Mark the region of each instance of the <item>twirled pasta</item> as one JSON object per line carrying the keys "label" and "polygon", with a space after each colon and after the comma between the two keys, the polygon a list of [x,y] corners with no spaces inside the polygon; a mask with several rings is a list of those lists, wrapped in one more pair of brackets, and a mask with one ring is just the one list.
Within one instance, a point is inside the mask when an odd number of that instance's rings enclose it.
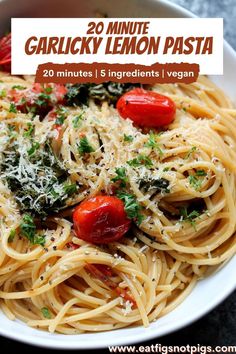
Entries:
{"label": "twirled pasta", "polygon": [[[111,181],[117,167],[125,166],[128,179],[128,188],[143,208],[144,219],[139,226],[134,226],[127,236],[118,242],[104,246],[91,245],[75,237],[72,224],[60,214],[49,217],[54,224],[54,229],[43,227],[46,238],[46,246],[32,245],[18,231],[12,243],[8,242],[11,229],[18,230],[22,216],[4,177],[0,178],[0,308],[11,319],[19,319],[34,327],[64,334],[74,334],[89,331],[105,331],[140,324],[145,326],[177,307],[192,290],[197,280],[203,277],[231,258],[236,252],[235,228],[236,224],[236,168],[234,162],[236,158],[236,132],[235,123],[236,111],[225,94],[206,78],[202,76],[197,82],[189,85],[154,85],[152,89],[167,95],[173,99],[177,107],[176,119],[158,138],[158,150],[145,145],[150,135],[132,125],[131,121],[120,118],[115,109],[104,102],[100,108],[92,100],[87,108],[68,108],[62,139],[57,147],[57,153],[69,173],[71,181],[79,183],[83,186],[72,202],[78,203],[87,197],[104,192],[111,194]],[[0,159],[7,146],[7,128],[9,124],[14,125],[18,135],[19,144],[24,145],[24,131],[31,120],[31,114],[9,113],[10,102],[0,99]],[[135,305],[124,299],[105,283],[91,274],[87,268],[87,264],[100,264],[108,266],[112,271],[111,280],[129,293],[134,300]],[[37,116],[33,122],[35,129],[35,138],[40,144],[54,137],[53,122],[46,118],[41,122]],[[164,178],[169,182],[169,193],[142,188],[139,181],[143,179]],[[95,150],[84,159],[79,155],[76,147],[78,137],[85,133]],[[1,88],[8,88],[19,83],[29,88],[31,84],[28,80],[1,74]],[[152,169],[143,166],[134,168],[126,163],[139,155],[144,154],[151,158]],[[197,204],[198,210],[193,217],[179,212],[181,207],[191,208]],[[83,119],[75,129],[73,118],[83,112]],[[41,308],[47,308],[51,318],[44,318]],[[124,141],[124,134],[133,136],[133,141]],[[73,250],[67,246],[72,242],[80,247]],[[198,177],[190,178],[197,171],[203,171]]]}

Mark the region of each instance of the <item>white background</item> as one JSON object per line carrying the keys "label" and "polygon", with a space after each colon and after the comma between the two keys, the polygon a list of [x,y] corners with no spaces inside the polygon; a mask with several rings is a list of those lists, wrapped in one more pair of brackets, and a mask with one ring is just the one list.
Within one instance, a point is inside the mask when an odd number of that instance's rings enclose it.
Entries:
{"label": "white background", "polygon": [[[144,19],[134,19],[138,21],[150,21],[149,30],[149,36],[162,36],[158,55],[149,54],[135,55],[104,55],[106,41],[103,40],[97,55],[79,55],[67,55],[57,54],[43,55],[39,54],[29,55],[25,55],[25,43],[28,38],[32,36],[41,37],[51,37],[55,36],[60,37],[81,37],[85,36],[88,28],[88,23],[93,20],[94,22],[104,21],[106,27],[109,21],[135,21],[132,19],[113,19],[109,18],[105,19],[65,18],[14,18],[12,21],[12,74],[27,74],[34,75],[39,64],[50,62],[58,64],[71,63],[90,63],[95,62],[118,63],[123,64],[130,63],[150,65],[156,62],[163,63],[179,63],[184,62],[200,64],[200,74],[206,74],[219,75],[223,74],[223,19],[198,18]],[[209,55],[197,55],[193,54],[187,55],[163,55],[162,52],[166,36],[180,37],[178,36],[191,37],[213,36],[213,54]],[[106,37],[105,30],[100,36]]]}

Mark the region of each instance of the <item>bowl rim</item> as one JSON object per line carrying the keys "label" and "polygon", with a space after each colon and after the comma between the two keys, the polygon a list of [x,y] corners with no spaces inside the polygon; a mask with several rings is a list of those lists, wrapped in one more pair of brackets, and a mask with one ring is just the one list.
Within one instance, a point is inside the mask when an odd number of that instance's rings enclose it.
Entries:
{"label": "bowl rim", "polygon": [[[54,336],[43,339],[32,334],[31,336],[27,333],[24,334],[16,332],[0,327],[0,335],[26,344],[43,348],[67,350],[83,350],[107,348],[113,346],[133,345],[166,335],[168,335],[187,326],[196,321],[208,313],[227,298],[236,288],[236,283],[228,283],[226,287],[224,287],[224,291],[220,296],[216,297],[208,304],[199,309],[198,313],[193,315],[190,318],[186,317],[179,323],[172,322],[167,331],[165,329],[159,329],[158,335],[153,331],[148,332],[144,330],[143,333],[138,336],[135,334],[128,335],[126,339],[120,338],[111,341],[107,335],[107,343],[100,343],[88,341],[86,344],[80,344],[79,340],[75,342],[68,342],[70,341],[63,342]],[[150,2],[157,3],[164,7],[167,10],[174,11],[180,15],[180,17],[194,18],[198,17],[190,11],[177,4],[167,0],[150,0]],[[224,40],[224,50],[226,49],[236,61],[236,53],[229,43]],[[81,335],[66,335],[66,337],[77,337]],[[24,327],[28,325],[23,323]],[[126,330],[129,328],[125,328],[121,330]],[[63,334],[59,334],[59,336],[63,336]],[[113,332],[109,331],[108,334]]]}

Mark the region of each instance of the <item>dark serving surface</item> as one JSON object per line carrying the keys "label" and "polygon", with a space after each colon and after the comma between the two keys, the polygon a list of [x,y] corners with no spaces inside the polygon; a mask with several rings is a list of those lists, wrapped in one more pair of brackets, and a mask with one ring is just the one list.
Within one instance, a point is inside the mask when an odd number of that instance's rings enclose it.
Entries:
{"label": "dark serving surface", "polygon": [[[150,345],[160,343],[163,345],[195,345],[199,344],[204,345],[218,346],[236,345],[236,291],[231,295],[220,305],[214,310],[195,323],[187,327],[172,334],[140,344],[141,345]],[[172,0],[172,2],[180,5],[193,12],[200,17],[224,17],[224,34],[225,38],[236,51],[236,37],[235,33],[236,29],[236,0]],[[2,337],[0,337],[1,353],[9,352],[22,353],[35,353],[56,352],[22,344]],[[96,352],[104,353],[109,351],[100,350],[96,350]]]}

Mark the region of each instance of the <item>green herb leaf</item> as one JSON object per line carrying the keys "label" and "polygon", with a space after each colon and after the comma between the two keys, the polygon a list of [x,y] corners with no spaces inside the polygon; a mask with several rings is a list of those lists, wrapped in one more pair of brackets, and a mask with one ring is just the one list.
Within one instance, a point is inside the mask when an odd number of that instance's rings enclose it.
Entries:
{"label": "green herb leaf", "polygon": [[57,116],[55,122],[55,124],[59,125],[63,125],[66,118],[67,109],[65,107],[61,106],[59,106],[56,111]]}
{"label": "green herb leaf", "polygon": [[41,93],[37,96],[39,97],[35,100],[35,104],[40,107],[47,107],[49,103],[51,98],[50,95],[43,93]]}
{"label": "green herb leaf", "polygon": [[23,90],[27,89],[26,88],[25,86],[19,85],[16,85],[12,86],[12,89]]}
{"label": "green herb leaf", "polygon": [[203,170],[197,170],[195,175],[191,175],[188,177],[190,185],[196,190],[199,190],[201,187],[203,180],[204,179],[198,177],[203,177],[207,175],[207,173]]}
{"label": "green herb leaf", "polygon": [[93,147],[92,147],[88,141],[87,137],[86,136],[81,138],[78,146],[78,150],[80,154],[80,155],[84,155],[86,153],[90,153],[95,151]]}
{"label": "green herb leaf", "polygon": [[24,214],[21,222],[20,227],[21,234],[27,238],[33,246],[34,245],[38,245],[36,244],[43,246],[45,245],[45,236],[43,235],[36,234],[36,226],[32,217],[28,214]]}
{"label": "green herb leaf", "polygon": [[199,176],[205,176],[208,174],[203,170],[196,170],[196,175]]}
{"label": "green herb leaf", "polygon": [[73,122],[73,127],[76,128],[78,128],[80,124],[81,120],[82,122],[83,116],[85,112],[84,111],[82,112],[77,116],[74,118],[72,124]]}
{"label": "green herb leaf", "polygon": [[197,147],[195,146],[193,146],[188,152],[184,158],[184,159],[188,159],[191,155],[193,153],[197,150]]}
{"label": "green herb leaf", "polygon": [[152,132],[149,134],[149,138],[148,141],[143,145],[146,147],[152,148],[153,149],[157,149],[159,153],[160,156],[163,156],[163,152],[159,145],[156,141],[156,139],[157,135]]}
{"label": "green herb leaf", "polygon": [[28,150],[27,151],[28,155],[31,156],[35,154],[38,149],[39,149],[40,145],[38,142],[32,142],[31,148]]}
{"label": "green herb leaf", "polygon": [[188,177],[190,185],[196,190],[199,190],[201,187],[202,183],[202,179],[200,179],[193,175],[191,175]]}
{"label": "green herb leaf", "polygon": [[10,243],[13,242],[14,239],[16,234],[16,230],[14,229],[13,228],[10,232],[8,239],[9,244]]}
{"label": "green herb leaf", "polygon": [[63,125],[65,120],[65,117],[61,115],[62,116],[58,116],[55,121],[55,124],[58,125]]}
{"label": "green herb leaf", "polygon": [[16,113],[17,113],[17,111],[16,107],[14,103],[11,103],[10,105],[9,112]]}
{"label": "green herb leaf", "polygon": [[16,127],[13,125],[8,125],[9,133],[10,133],[9,136],[11,138],[15,136],[16,136],[17,132],[16,134],[15,129]]}
{"label": "green herb leaf", "polygon": [[202,181],[195,176],[193,175],[191,175],[188,177],[190,185],[196,190],[197,190],[201,187]]}
{"label": "green herb leaf", "polygon": [[33,127],[32,123],[27,123],[28,129],[24,132],[23,136],[28,138],[31,137],[32,137],[34,130],[34,125]]}
{"label": "green herb leaf", "polygon": [[132,135],[128,135],[124,134],[124,141],[127,142],[131,142],[135,139],[134,138]]}
{"label": "green herb leaf", "polygon": [[23,217],[22,221],[20,225],[20,230],[23,236],[25,236],[33,245],[34,243],[34,239],[36,232],[36,226],[32,217],[28,214],[24,214]]}
{"label": "green herb leaf", "polygon": [[8,128],[10,132],[13,132],[14,131],[16,127],[13,125],[8,125]]}
{"label": "green herb leaf", "polygon": [[43,307],[41,310],[43,317],[47,319],[51,319],[51,314],[48,308],[47,307]]}
{"label": "green herb leaf", "polygon": [[34,238],[33,244],[36,245],[42,245],[40,246],[44,247],[46,240],[45,241],[46,236],[44,235],[36,234]]}
{"label": "green herb leaf", "polygon": [[124,191],[120,190],[121,191],[117,191],[116,196],[124,202],[125,211],[127,215],[128,218],[133,219],[137,222],[138,226],[142,222],[144,217],[140,212],[142,209],[141,205],[138,203],[134,195],[128,193]]}
{"label": "green herb leaf", "polygon": [[65,193],[69,196],[73,194],[77,191],[77,187],[76,183],[71,183],[73,184],[64,184],[64,189]]}
{"label": "green herb leaf", "polygon": [[8,92],[4,89],[0,91],[0,98],[2,98],[6,97],[7,93]]}
{"label": "green herb leaf", "polygon": [[138,167],[142,165],[147,166],[145,167],[149,167],[153,166],[153,164],[151,160],[147,155],[140,154],[137,156],[138,157],[131,160],[127,161],[127,164],[132,167]]}
{"label": "green herb leaf", "polygon": [[189,222],[191,224],[195,231],[196,231],[196,223],[195,219],[199,217],[200,215],[200,213],[196,210],[194,210],[189,213],[188,212],[187,208],[185,207],[184,207],[180,209],[180,214],[183,220],[184,221]]}
{"label": "green herb leaf", "polygon": [[128,179],[126,175],[126,171],[124,167],[119,167],[121,168],[116,168],[115,171],[117,175],[117,176],[111,179],[111,181],[115,182],[119,181],[120,183],[120,187],[125,187],[127,182],[128,182]]}
{"label": "green herb leaf", "polygon": [[51,94],[53,90],[53,88],[51,87],[46,87],[44,90],[46,94]]}

